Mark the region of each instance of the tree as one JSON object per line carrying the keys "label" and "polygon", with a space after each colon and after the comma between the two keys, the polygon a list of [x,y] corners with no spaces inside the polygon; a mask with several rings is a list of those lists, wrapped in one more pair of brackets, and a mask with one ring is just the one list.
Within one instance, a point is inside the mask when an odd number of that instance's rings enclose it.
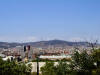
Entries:
{"label": "tree", "polygon": [[55,70],[56,74],[57,75],[66,75],[70,73],[70,67],[69,66],[66,62],[60,61],[58,65],[56,67],[56,72]]}
{"label": "tree", "polygon": [[94,62],[96,62],[97,66],[98,69],[100,66],[100,49],[95,49],[92,54],[93,58],[94,58]]}
{"label": "tree", "polygon": [[0,75],[31,75],[31,69],[30,65],[25,66],[27,65],[24,64],[22,63],[16,63],[15,61],[11,61],[7,60],[9,61],[3,61],[0,57]]}
{"label": "tree", "polygon": [[76,51],[73,57],[74,69],[78,72],[84,74],[82,73],[86,74],[84,73],[89,74],[91,75],[92,71],[93,68],[94,70],[94,64],[93,60],[94,60],[92,56],[90,55],[85,51],[84,51],[81,53],[80,53],[77,51]]}
{"label": "tree", "polygon": [[54,65],[54,62],[46,62],[45,67],[44,65],[41,69],[42,75],[65,75],[70,74],[71,70],[70,65],[69,67],[69,63],[68,65],[67,62],[60,61],[58,64],[59,65]]}
{"label": "tree", "polygon": [[41,69],[42,75],[56,75],[55,72],[55,67],[53,62],[46,62],[45,66],[41,67]]}
{"label": "tree", "polygon": [[100,49],[95,49],[92,54],[95,64],[96,68],[92,71],[96,73],[93,75],[100,75]]}

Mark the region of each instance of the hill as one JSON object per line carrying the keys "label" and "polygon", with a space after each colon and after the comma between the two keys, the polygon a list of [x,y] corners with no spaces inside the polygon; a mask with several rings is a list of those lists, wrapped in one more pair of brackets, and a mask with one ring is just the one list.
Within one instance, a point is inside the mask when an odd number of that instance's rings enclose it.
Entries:
{"label": "hill", "polygon": [[48,41],[44,41],[34,42],[20,43],[12,43],[4,42],[0,42],[0,48],[10,48],[18,46],[29,45],[33,46],[34,47],[42,47],[55,46],[77,46],[75,45],[80,46],[87,46],[89,44],[86,42],[72,42],[61,40],[50,40]]}

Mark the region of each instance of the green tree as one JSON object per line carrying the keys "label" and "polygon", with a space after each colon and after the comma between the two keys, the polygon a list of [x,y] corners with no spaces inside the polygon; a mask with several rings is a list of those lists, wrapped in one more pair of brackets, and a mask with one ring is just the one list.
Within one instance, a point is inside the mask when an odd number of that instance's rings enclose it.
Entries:
{"label": "green tree", "polygon": [[[84,51],[80,53],[81,52],[75,51],[75,52],[72,57],[72,60],[70,61],[65,61],[65,60],[61,62],[61,60],[58,65],[55,66],[53,62],[47,62],[44,67],[41,68],[42,74],[43,75],[82,75],[80,74],[85,75],[100,75],[100,49],[93,49],[95,50],[91,51],[91,55],[90,53],[89,55],[85,49]],[[70,64],[65,63],[67,62],[70,62]],[[96,62],[97,65],[95,65]]]}
{"label": "green tree", "polygon": [[56,75],[66,75],[70,73],[70,69],[69,65],[65,62],[60,61],[58,65],[57,64],[56,69],[55,73],[56,71]]}
{"label": "green tree", "polygon": [[80,53],[77,51],[76,51],[73,57],[73,62],[74,60],[73,64],[74,62],[74,68],[78,73],[79,71],[79,75],[80,73],[84,74],[88,74],[86,75],[90,74],[91,75],[92,71],[93,68],[94,70],[94,61],[93,63],[94,60],[92,56],[90,55],[85,51],[84,51],[81,53]]}
{"label": "green tree", "polygon": [[3,61],[0,57],[0,75],[31,75],[31,66],[29,65],[26,66],[25,64],[21,63],[16,63],[15,61],[11,61],[7,60],[9,61]]}
{"label": "green tree", "polygon": [[41,69],[42,75],[56,75],[55,72],[55,67],[53,62],[46,62],[45,66],[41,67]]}
{"label": "green tree", "polygon": [[92,54],[95,64],[96,68],[92,71],[96,73],[93,75],[100,75],[100,49],[95,49]]}
{"label": "green tree", "polygon": [[96,62],[97,66],[98,69],[100,66],[100,49],[95,49],[92,54],[93,58],[94,58],[94,62]]}

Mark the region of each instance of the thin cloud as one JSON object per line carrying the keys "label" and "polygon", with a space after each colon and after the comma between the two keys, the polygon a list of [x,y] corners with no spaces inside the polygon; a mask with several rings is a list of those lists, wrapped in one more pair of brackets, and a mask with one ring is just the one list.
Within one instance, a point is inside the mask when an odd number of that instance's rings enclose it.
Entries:
{"label": "thin cloud", "polygon": [[33,36],[26,36],[20,37],[16,37],[12,36],[14,37],[0,37],[0,41],[3,42],[21,42],[19,43],[26,42],[34,42],[39,40],[35,37]]}

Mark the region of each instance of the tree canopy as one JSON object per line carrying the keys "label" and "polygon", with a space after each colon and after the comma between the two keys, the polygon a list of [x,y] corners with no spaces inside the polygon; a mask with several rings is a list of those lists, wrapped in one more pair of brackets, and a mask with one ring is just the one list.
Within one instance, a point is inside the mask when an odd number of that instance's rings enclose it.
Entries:
{"label": "tree canopy", "polygon": [[[54,63],[52,62],[47,62],[41,69],[42,75],[82,75],[80,74],[85,75],[100,75],[100,49],[94,49],[91,53],[87,53],[87,52],[85,49],[84,51],[80,53],[79,51],[75,51],[72,57],[72,60],[71,61],[61,61],[57,64],[59,65],[54,65]],[[69,64],[67,64],[67,62],[71,63]]]}
{"label": "tree canopy", "polygon": [[24,63],[19,63],[21,64],[14,62],[16,61],[11,61],[7,60],[9,61],[3,61],[0,57],[0,75],[30,75],[31,73],[31,66],[29,65],[26,66]]}

